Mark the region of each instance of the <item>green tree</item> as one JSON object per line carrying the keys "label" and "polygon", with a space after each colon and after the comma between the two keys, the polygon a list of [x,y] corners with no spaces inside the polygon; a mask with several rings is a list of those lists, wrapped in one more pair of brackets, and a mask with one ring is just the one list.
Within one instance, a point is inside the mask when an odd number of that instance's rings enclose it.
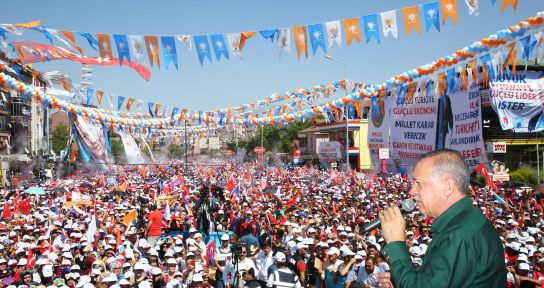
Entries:
{"label": "green tree", "polygon": [[123,144],[118,139],[110,138],[110,150],[115,160],[115,162],[121,162],[123,161],[125,157],[125,153]]}
{"label": "green tree", "polygon": [[69,139],[69,134],[70,134],[68,126],[62,123],[57,124],[51,133],[51,139],[52,149],[57,155],[61,153],[59,152],[64,149],[66,146]]}
{"label": "green tree", "polygon": [[[293,140],[298,139],[298,132],[313,125],[309,122],[296,121],[282,127],[272,126],[270,125],[257,127],[253,136],[246,140],[242,140],[238,141],[237,148],[245,148],[249,151],[253,151],[254,148],[263,145],[267,151],[279,153],[288,153],[291,149]],[[228,149],[235,151],[236,145],[233,141],[227,144]]]}
{"label": "green tree", "polygon": [[168,148],[168,154],[170,158],[175,159],[181,159],[184,157],[184,153],[185,153],[183,145],[173,144],[171,144]]}

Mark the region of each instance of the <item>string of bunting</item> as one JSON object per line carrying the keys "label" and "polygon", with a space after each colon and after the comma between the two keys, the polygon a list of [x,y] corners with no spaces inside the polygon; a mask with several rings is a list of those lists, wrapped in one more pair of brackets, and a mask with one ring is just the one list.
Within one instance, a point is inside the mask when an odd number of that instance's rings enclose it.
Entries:
{"label": "string of bunting", "polygon": [[[383,38],[390,36],[398,40],[398,18],[401,18],[406,36],[410,36],[413,30],[420,35],[423,27],[427,34],[433,27],[439,32],[449,19],[457,26],[458,0],[440,0],[389,11],[357,17],[293,27],[231,33],[200,35],[175,35],[171,36],[151,35],[147,36],[81,32],[47,28],[39,21],[22,24],[0,24],[0,36],[7,40],[7,33],[22,35],[23,28],[40,32],[53,44],[54,39],[69,48],[82,54],[86,51],[76,44],[76,35],[82,37],[92,49],[98,52],[102,61],[95,65],[101,65],[114,60],[122,66],[124,61],[142,63],[147,59],[150,66],[161,69],[161,59],[167,70],[172,63],[179,70],[176,42],[179,42],[191,51],[194,44],[198,59],[202,66],[207,59],[212,64],[212,49],[215,55],[216,61],[236,59],[243,60],[243,51],[248,40],[258,33],[265,39],[275,42],[280,58],[285,54],[291,54],[293,41],[299,60],[303,53],[307,59],[310,46],[314,56],[320,50],[325,53],[334,46],[342,47],[344,43],[348,46],[355,42],[361,43],[363,34],[367,44],[374,38],[379,44]],[[4,47],[11,45],[11,50],[17,51],[23,63],[28,63],[28,54],[22,50],[28,50],[37,57],[35,61],[46,61],[68,57],[69,53],[59,53],[58,49],[34,46],[29,43],[25,44],[2,43]],[[467,6],[469,15],[479,15],[479,1],[463,1]],[[509,6],[517,8],[518,0],[501,0],[501,14]],[[117,58],[114,58],[113,46],[117,49]],[[71,54],[70,60],[77,61],[82,60],[74,58]],[[490,0],[494,6],[496,0]]]}
{"label": "string of bunting", "polygon": [[[57,83],[66,87],[68,92],[73,91],[85,102],[88,107],[91,103],[91,101],[95,96],[99,106],[102,106],[104,96],[108,100],[110,108],[114,108],[113,103],[117,103],[117,111],[98,108],[100,112],[110,115],[118,115],[124,118],[146,119],[150,118],[171,117],[177,117],[178,121],[182,120],[180,114],[189,115],[188,119],[196,120],[199,113],[210,114],[212,115],[224,113],[228,115],[238,115],[249,109],[258,108],[270,114],[276,115],[297,109],[300,110],[304,104],[311,104],[316,100],[322,98],[327,98],[336,93],[338,89],[346,90],[351,92],[366,86],[350,80],[342,80],[335,82],[303,88],[296,88],[292,91],[288,91],[283,93],[274,93],[268,98],[232,107],[203,112],[202,111],[194,112],[186,108],[182,108],[172,107],[171,113],[167,113],[170,107],[162,104],[149,102],[147,104],[148,113],[128,112],[135,106],[137,110],[142,110],[145,101],[132,98],[128,98],[123,96],[117,96],[117,101],[115,101],[114,94],[91,88],[86,89],[73,83],[72,90],[66,85],[51,78],[48,79],[50,84]],[[55,96],[67,94],[54,88],[48,89],[48,93]],[[280,104],[285,103],[280,106],[272,107],[275,104]],[[121,111],[124,106],[127,112]],[[160,113],[161,106],[163,109]]]}
{"label": "string of bunting", "polygon": [[[468,73],[466,66],[458,66],[462,69],[452,68],[446,71],[450,67],[463,64],[467,60],[475,82],[478,78],[491,79],[500,71],[515,74],[515,69],[517,52],[516,45],[518,39],[522,49],[522,59],[527,61],[535,51],[540,57],[544,57],[544,45],[542,29],[544,20],[544,12],[538,12],[537,15],[483,39],[438,60],[393,77],[389,80],[380,85],[373,85],[360,89],[348,96],[308,109],[271,117],[269,116],[247,115],[243,118],[233,119],[212,117],[208,115],[199,115],[207,128],[214,127],[220,128],[227,125],[250,126],[273,124],[284,124],[296,120],[308,119],[334,111],[352,103],[393,90],[402,89],[413,90],[419,79],[423,77],[429,77],[435,74],[438,91],[444,91],[444,86],[456,81],[462,75]],[[125,119],[114,116],[104,115],[95,108],[84,107],[78,106],[50,95],[45,94],[40,90],[25,84],[4,73],[0,73],[0,84],[6,89],[14,89],[23,95],[33,97],[47,105],[96,121],[112,126],[131,128],[144,132],[154,129],[163,129],[175,126],[175,119],[169,118],[140,120],[136,119]],[[506,48],[506,57],[503,57],[501,48]],[[456,70],[464,72],[457,76]],[[481,75],[478,74],[478,66],[482,71]],[[192,127],[193,131],[203,127]],[[509,67],[514,67],[511,71]]]}

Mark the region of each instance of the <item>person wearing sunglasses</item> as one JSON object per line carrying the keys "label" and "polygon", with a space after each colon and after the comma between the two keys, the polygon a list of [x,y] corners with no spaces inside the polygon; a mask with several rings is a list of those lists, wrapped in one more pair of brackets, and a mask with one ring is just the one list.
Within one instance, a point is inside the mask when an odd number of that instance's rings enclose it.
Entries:
{"label": "person wearing sunglasses", "polygon": [[242,273],[242,279],[243,279],[245,283],[243,287],[246,288],[261,288],[261,284],[255,279],[255,270],[252,268],[251,268],[247,271]]}
{"label": "person wearing sunglasses", "polygon": [[[238,257],[238,271],[236,271],[236,268],[233,263],[227,263],[223,272],[223,280],[226,286],[228,284],[232,285],[236,282],[240,285],[244,285],[244,282],[241,276],[240,272],[247,271],[251,268],[256,269],[255,265],[253,260],[247,257],[247,248],[242,244],[241,250],[239,255],[234,255]],[[235,276],[238,276],[238,279],[235,279]]]}

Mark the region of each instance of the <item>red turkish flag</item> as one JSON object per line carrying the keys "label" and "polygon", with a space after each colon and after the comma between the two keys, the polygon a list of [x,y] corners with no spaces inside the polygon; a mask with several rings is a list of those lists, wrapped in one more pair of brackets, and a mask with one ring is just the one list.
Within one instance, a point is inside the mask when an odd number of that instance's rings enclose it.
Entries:
{"label": "red turkish flag", "polygon": [[3,219],[10,220],[12,216],[11,214],[11,210],[10,206],[6,203],[4,206],[4,207],[1,218]]}
{"label": "red turkish flag", "polygon": [[498,190],[494,183],[491,179],[489,174],[488,173],[487,169],[483,163],[481,163],[476,167],[476,171],[485,177],[487,184],[491,189],[493,189],[498,192]]}

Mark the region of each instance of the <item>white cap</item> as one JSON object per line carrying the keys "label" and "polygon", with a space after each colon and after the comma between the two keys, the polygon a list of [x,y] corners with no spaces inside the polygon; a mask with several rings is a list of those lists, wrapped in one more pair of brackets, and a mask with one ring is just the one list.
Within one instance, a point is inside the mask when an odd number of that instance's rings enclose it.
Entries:
{"label": "white cap", "polygon": [[308,246],[302,242],[301,242],[296,245],[296,249],[299,250],[304,248],[308,248]]}
{"label": "white cap", "polygon": [[91,278],[89,276],[85,275],[84,275],[80,277],[79,281],[76,286],[77,287],[79,288],[84,286],[85,284],[90,283],[91,283]]}
{"label": "white cap", "polygon": [[195,273],[193,276],[193,277],[192,281],[195,282],[203,282],[203,278],[201,274],[199,273]]}
{"label": "white cap", "polygon": [[517,261],[521,261],[528,262],[528,256],[525,254],[519,254],[517,258]]}
{"label": "white cap", "polygon": [[162,272],[160,268],[155,267],[155,268],[152,269],[151,274],[154,275],[160,275]]}
{"label": "white cap", "polygon": [[42,269],[43,276],[46,277],[52,277],[53,275],[53,266],[49,265],[45,265]]}
{"label": "white cap", "polygon": [[530,270],[530,268],[529,264],[525,263],[521,263],[518,265],[518,269],[521,270]]}
{"label": "white cap", "polygon": [[340,253],[340,252],[336,247],[332,247],[332,249],[331,247],[327,253],[327,255],[334,255],[332,254],[339,255]]}
{"label": "white cap", "polygon": [[143,264],[139,262],[137,262],[134,267],[134,270],[145,270],[145,268],[144,264]]}
{"label": "white cap", "polygon": [[103,280],[102,278],[102,283],[109,282],[117,282],[117,278],[114,273],[109,273]]}
{"label": "white cap", "polygon": [[224,234],[221,236],[221,240],[225,241],[228,240],[229,240],[229,238],[228,234]]}
{"label": "white cap", "polygon": [[275,256],[274,255],[274,260],[278,262],[284,263],[286,262],[286,258],[285,254],[281,252],[277,252]]}

